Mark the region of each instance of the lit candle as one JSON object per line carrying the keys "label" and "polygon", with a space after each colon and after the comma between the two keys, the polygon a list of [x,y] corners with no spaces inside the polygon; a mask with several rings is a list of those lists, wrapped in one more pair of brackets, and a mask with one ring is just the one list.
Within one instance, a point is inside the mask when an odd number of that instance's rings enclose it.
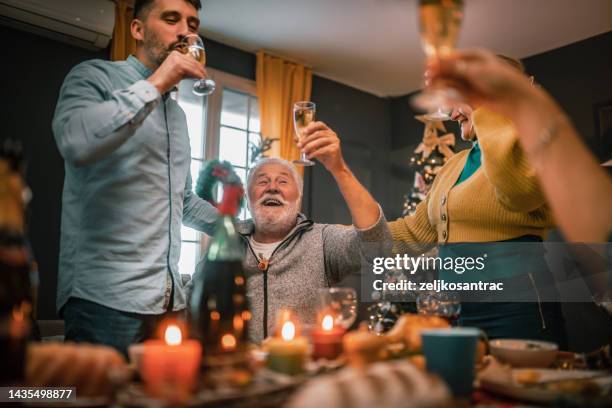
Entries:
{"label": "lit candle", "polygon": [[340,327],[334,326],[334,320],[332,315],[327,314],[323,318],[319,327],[313,330],[312,334],[313,348],[313,355],[314,359],[319,359],[323,358],[332,360],[338,357],[342,352],[342,338],[344,334],[344,330]]}
{"label": "lit candle", "polygon": [[268,367],[275,371],[290,375],[298,374],[304,372],[304,366],[308,352],[308,343],[306,338],[301,336],[296,336],[296,327],[294,322],[288,320],[283,323],[280,337],[270,338],[266,343],[268,351]]}
{"label": "lit candle", "polygon": [[165,331],[165,341],[159,340],[148,340],[144,342],[144,350],[142,358],[142,370],[141,375],[146,385],[147,392],[152,396],[174,402],[184,402],[188,400],[197,384],[198,375],[202,353],[200,343],[195,340],[182,340],[182,333],[179,326],[170,324]]}

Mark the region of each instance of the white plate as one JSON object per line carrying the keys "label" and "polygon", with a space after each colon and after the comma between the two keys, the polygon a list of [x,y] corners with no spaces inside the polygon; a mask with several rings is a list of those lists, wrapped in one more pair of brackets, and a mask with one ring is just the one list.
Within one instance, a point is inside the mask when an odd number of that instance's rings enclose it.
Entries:
{"label": "white plate", "polygon": [[[607,372],[597,371],[574,370],[534,369],[511,369],[511,379],[505,381],[500,378],[493,378],[481,377],[480,382],[481,388],[499,394],[503,396],[525,401],[530,402],[542,403],[554,401],[562,396],[570,396],[579,397],[579,394],[568,394],[553,390],[549,390],[543,386],[531,385],[523,385],[516,381],[516,377],[527,371],[534,372],[539,376],[537,383],[545,383],[549,381],[560,380],[570,380],[574,379],[578,380],[595,376],[600,376]],[[601,387],[602,391],[612,387],[612,373],[607,373],[611,375],[605,377],[593,378],[592,381],[596,383]]]}
{"label": "white plate", "polygon": [[497,339],[489,342],[489,345],[491,354],[500,360],[518,368],[521,367],[536,368],[548,368],[557,356],[558,350],[557,344],[548,342],[517,339]]}

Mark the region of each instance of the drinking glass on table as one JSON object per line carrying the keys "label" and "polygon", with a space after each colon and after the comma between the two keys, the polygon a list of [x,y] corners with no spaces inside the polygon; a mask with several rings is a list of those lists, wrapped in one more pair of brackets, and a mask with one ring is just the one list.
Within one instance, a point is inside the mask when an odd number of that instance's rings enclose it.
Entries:
{"label": "drinking glass on table", "polygon": [[354,289],[343,287],[332,287],[319,290],[319,308],[324,311],[329,312],[334,316],[334,326],[338,326],[346,329],[350,328],[355,321],[357,316],[357,295]]}
{"label": "drinking glass on table", "polygon": [[461,303],[459,297],[455,293],[449,292],[423,292],[419,293],[416,302],[417,310],[418,314],[439,316],[445,319],[453,326],[457,326],[461,308]]}
{"label": "drinking glass on table", "polygon": [[[296,143],[302,140],[304,137],[303,131],[309,124],[315,120],[316,107],[315,103],[303,101],[295,103],[293,109],[294,124],[296,136]],[[292,161],[295,164],[305,166],[313,166],[315,163],[307,158],[306,153],[301,152],[300,159]]]}
{"label": "drinking glass on table", "polygon": [[[458,38],[463,18],[463,0],[419,0],[419,21],[422,46],[428,59],[432,59],[442,55],[447,55],[451,53],[455,46]],[[443,121],[450,120],[450,112],[454,103],[460,100],[459,92],[440,83],[434,83],[418,94],[411,100],[417,108],[427,111],[425,118],[431,121]]]}
{"label": "drinking glass on table", "polygon": [[[176,46],[178,50],[191,56],[199,62],[204,65],[206,61],[206,54],[203,42],[199,35],[195,34],[190,34],[185,36],[182,42]],[[209,78],[204,78],[196,81],[193,86],[193,94],[200,96],[205,96],[213,93],[216,88],[216,84],[215,81]]]}

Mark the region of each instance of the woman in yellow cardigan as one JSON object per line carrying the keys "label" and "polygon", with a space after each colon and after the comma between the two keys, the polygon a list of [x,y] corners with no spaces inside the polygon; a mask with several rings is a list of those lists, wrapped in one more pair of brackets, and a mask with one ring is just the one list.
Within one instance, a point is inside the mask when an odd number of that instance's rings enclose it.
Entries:
{"label": "woman in yellow cardigan", "polygon": [[[519,144],[514,126],[508,119],[484,108],[473,110],[465,104],[454,109],[452,117],[460,123],[462,138],[473,142],[473,147],[450,158],[438,174],[426,199],[417,206],[415,214],[388,223],[394,242],[394,252],[420,254],[424,249],[438,245],[440,257],[481,256],[488,251],[485,271],[470,274],[472,279],[505,282],[507,288],[534,289],[527,301],[517,302],[499,301],[489,298],[489,302],[462,302],[461,321],[463,325],[481,327],[492,338],[506,337],[538,339],[554,341],[565,347],[566,337],[564,324],[559,303],[541,301],[554,299],[556,293],[552,277],[546,265],[541,243],[553,222],[551,214],[534,174]],[[459,275],[451,271],[439,271],[439,279],[458,282],[467,280],[469,273]]]}
{"label": "woman in yellow cardigan", "polygon": [[[426,249],[438,245],[441,257],[469,254],[482,255],[482,243],[506,242],[493,249],[486,262],[488,266],[479,277],[487,280],[502,279],[511,286],[532,289],[528,300],[536,300],[547,285],[549,289],[552,279],[544,261],[541,241],[552,224],[552,218],[536,179],[518,143],[514,127],[510,121],[490,111],[479,109],[470,114],[470,106],[464,106],[453,113],[455,119],[461,122],[463,139],[477,141],[471,150],[461,152],[451,158],[439,172],[426,199],[419,204],[414,215],[388,223],[393,236],[395,252],[419,255]],[[461,319],[463,324],[480,327],[492,337],[511,337],[554,340],[565,347],[565,330],[559,304],[533,301],[522,302],[462,303]],[[350,210],[378,214],[378,206],[366,190],[354,188],[341,190],[346,199],[358,200],[362,205]],[[312,123],[300,148],[310,159],[326,149],[317,139],[321,137],[314,127]],[[452,273],[440,276],[446,280],[459,280],[458,275]],[[515,249],[521,246],[521,253],[508,254],[507,248]],[[542,293],[542,299],[549,300],[556,294]],[[463,280],[469,273],[459,276]],[[335,149],[341,149],[336,141]]]}

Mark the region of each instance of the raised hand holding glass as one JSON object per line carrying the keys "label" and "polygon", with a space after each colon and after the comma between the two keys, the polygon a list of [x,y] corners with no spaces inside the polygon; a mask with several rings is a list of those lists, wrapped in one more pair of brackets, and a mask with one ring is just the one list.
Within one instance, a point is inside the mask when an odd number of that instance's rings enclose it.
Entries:
{"label": "raised hand holding glass", "polygon": [[[180,45],[179,50],[187,53],[203,65],[206,63],[206,54],[204,45],[202,39],[196,34],[190,34],[184,37],[183,41]],[[199,96],[205,96],[214,92],[216,88],[216,84],[215,81],[209,78],[204,78],[196,81],[193,86],[193,93]]]}

